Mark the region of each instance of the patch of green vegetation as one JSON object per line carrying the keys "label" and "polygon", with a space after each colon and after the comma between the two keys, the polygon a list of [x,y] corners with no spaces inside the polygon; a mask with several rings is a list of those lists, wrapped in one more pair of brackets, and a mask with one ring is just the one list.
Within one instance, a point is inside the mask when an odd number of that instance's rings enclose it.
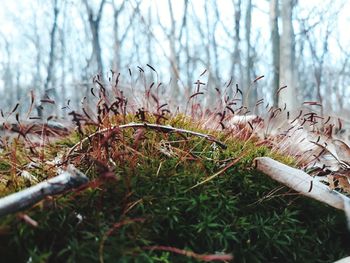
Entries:
{"label": "patch of green vegetation", "polygon": [[6,171],[10,170],[11,166],[8,162],[4,161],[3,161],[1,162],[0,163],[0,170],[2,171]]}
{"label": "patch of green vegetation", "polygon": [[[71,160],[79,168],[87,172],[93,181],[88,188],[46,201],[26,211],[31,218],[38,222],[38,226],[34,227],[13,215],[0,219],[0,255],[9,262],[197,262],[196,259],[165,251],[149,250],[148,246],[167,246],[193,251],[200,254],[232,253],[236,262],[332,262],[350,253],[349,238],[343,214],[319,203],[296,195],[288,195],[286,189],[270,195],[279,185],[264,175],[255,171],[252,162],[257,156],[271,156],[288,164],[294,164],[292,159],[274,154],[266,147],[256,147],[253,142],[242,142],[224,133],[215,133],[219,139],[227,143],[227,149],[221,149],[218,145],[201,138],[145,129],[141,139],[137,138],[138,130],[128,129],[110,144],[108,158],[103,147],[96,149],[86,146],[84,155]],[[105,176],[101,162],[109,167],[115,176]],[[217,172],[217,176],[200,185],[193,187]],[[237,158],[241,158],[238,163],[225,170],[227,166]],[[185,127],[192,130],[190,125],[187,121]]]}

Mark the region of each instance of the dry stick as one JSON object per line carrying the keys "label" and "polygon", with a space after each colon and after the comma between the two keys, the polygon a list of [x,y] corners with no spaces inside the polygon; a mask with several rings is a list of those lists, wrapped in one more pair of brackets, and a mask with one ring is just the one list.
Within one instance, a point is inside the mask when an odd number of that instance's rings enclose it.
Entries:
{"label": "dry stick", "polygon": [[66,191],[71,189],[76,188],[88,182],[89,180],[86,175],[81,172],[72,165],[69,165],[66,171],[57,176],[21,191],[11,194],[0,199],[0,216],[2,216],[22,210],[23,210],[35,204],[43,199],[48,196],[60,194]]}
{"label": "dry stick", "polygon": [[350,228],[350,198],[338,192],[329,189],[329,187],[322,183],[317,180],[313,180],[311,176],[301,170],[297,169],[291,167],[274,160],[268,157],[259,157],[254,159],[254,162],[257,170],[269,176],[273,179],[285,185],[306,196],[322,202],[327,204],[336,208],[344,211],[347,217],[349,230]]}
{"label": "dry stick", "polygon": [[5,122],[1,124],[0,125],[0,131],[6,131],[10,132],[17,133],[16,131],[19,131],[24,128],[28,128],[28,127],[32,126],[35,128],[40,128],[45,127],[51,130],[52,131],[61,132],[67,134],[68,134],[70,130],[62,124],[57,122],[35,122],[23,121],[22,120],[21,125],[16,122],[12,121],[14,122]]}
{"label": "dry stick", "polygon": [[214,142],[218,144],[221,148],[226,149],[227,147],[226,145],[213,137],[213,136],[201,133],[188,130],[184,129],[177,128],[170,126],[156,124],[140,123],[130,123],[128,124],[121,125],[117,126],[114,126],[110,128],[103,129],[92,134],[86,137],[82,140],[73,146],[68,152],[66,156],[70,156],[75,150],[78,146],[89,140],[97,135],[112,131],[117,129],[132,128],[147,128],[159,130],[163,132],[168,132],[185,133],[200,137],[202,137],[212,142]]}
{"label": "dry stick", "polygon": [[332,263],[350,263],[350,257],[345,257],[347,258],[343,258],[335,262]]}
{"label": "dry stick", "polygon": [[233,259],[233,255],[231,254],[198,254],[194,252],[187,250],[180,249],[175,247],[165,246],[146,246],[142,249],[154,251],[155,250],[165,251],[174,253],[182,255],[189,257],[195,258],[195,259],[207,262],[214,261],[223,261],[225,262],[234,260]]}
{"label": "dry stick", "polygon": [[213,175],[210,176],[202,181],[191,187],[186,190],[187,191],[191,190],[201,185],[206,183],[211,180],[223,173],[231,167],[238,163],[246,154],[242,154],[242,155],[231,162],[222,169]]}

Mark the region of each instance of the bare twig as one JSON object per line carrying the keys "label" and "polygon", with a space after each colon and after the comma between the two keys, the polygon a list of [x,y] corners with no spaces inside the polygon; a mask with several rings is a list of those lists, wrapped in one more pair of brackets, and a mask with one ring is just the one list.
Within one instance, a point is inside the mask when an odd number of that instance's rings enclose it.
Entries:
{"label": "bare twig", "polygon": [[[36,128],[40,128],[40,129],[44,126],[50,129],[56,130],[59,132],[65,132],[67,135],[69,132],[69,127],[68,129],[65,125],[67,124],[62,124],[58,122],[50,121],[51,122],[35,121],[21,121],[21,125],[24,127],[33,126]],[[14,121],[7,121],[3,123],[0,124],[0,130],[5,130],[18,129],[21,127],[20,126],[17,121],[13,120]]]}
{"label": "bare twig", "polygon": [[63,172],[59,175],[48,180],[23,190],[16,193],[11,194],[0,199],[0,216],[2,216],[19,211],[23,210],[35,204],[43,199],[48,196],[60,194],[66,191],[71,189],[76,188],[88,182],[86,175],[81,172],[72,165],[69,165],[67,170]]}
{"label": "bare twig", "polygon": [[207,139],[209,141],[214,142],[220,146],[221,148],[226,149],[227,147],[225,144],[216,139],[212,136],[210,135],[197,132],[184,129],[177,128],[170,126],[156,124],[140,123],[128,123],[130,124],[126,124],[103,129],[92,134],[86,137],[72,147],[70,149],[66,155],[66,157],[70,156],[76,149],[79,145],[83,145],[85,142],[90,140],[94,137],[101,134],[113,131],[120,129],[129,128],[146,128],[159,130],[159,131],[167,133],[171,132],[180,133],[185,133]]}

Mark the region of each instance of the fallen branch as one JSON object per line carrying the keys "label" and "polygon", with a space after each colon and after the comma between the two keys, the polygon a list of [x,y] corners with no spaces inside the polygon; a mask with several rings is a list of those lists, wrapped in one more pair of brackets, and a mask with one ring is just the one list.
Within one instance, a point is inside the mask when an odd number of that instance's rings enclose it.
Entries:
{"label": "fallen branch", "polygon": [[127,128],[146,128],[159,130],[166,133],[171,132],[181,133],[185,133],[207,139],[209,141],[214,142],[220,146],[221,148],[226,149],[227,147],[226,145],[213,137],[213,136],[201,133],[188,130],[184,129],[177,128],[170,126],[156,124],[140,123],[128,123],[130,124],[118,125],[120,126],[115,126],[98,131],[86,137],[72,147],[71,147],[66,156],[70,156],[75,150],[79,145],[81,145],[87,141],[89,141],[94,137],[100,134],[111,132],[115,130]]}
{"label": "fallen branch", "polygon": [[10,121],[7,121],[3,123],[0,123],[0,132],[3,133],[8,132],[6,133],[23,134],[21,135],[34,134],[41,135],[42,131],[44,130],[50,135],[67,135],[69,134],[71,129],[65,124],[62,124],[58,122],[52,121],[45,121],[47,122],[39,121],[21,121],[20,123],[14,120]]}
{"label": "fallen branch", "polygon": [[71,189],[76,188],[88,182],[89,179],[81,172],[72,165],[69,165],[66,171],[63,172],[59,175],[48,180],[18,192],[11,194],[0,199],[0,217],[5,215],[23,210],[31,206],[44,199],[45,197],[59,194]]}
{"label": "fallen branch", "polygon": [[327,204],[341,210],[345,211],[348,221],[348,225],[350,229],[350,198],[340,193],[333,190],[329,189],[329,187],[317,180],[313,180],[313,177],[302,171],[298,169],[293,168],[267,157],[259,157],[254,160],[257,171],[258,170],[269,176],[273,179],[287,186],[304,195]]}
{"label": "fallen branch", "polygon": [[345,257],[347,258],[343,258],[333,263],[350,263],[350,257]]}

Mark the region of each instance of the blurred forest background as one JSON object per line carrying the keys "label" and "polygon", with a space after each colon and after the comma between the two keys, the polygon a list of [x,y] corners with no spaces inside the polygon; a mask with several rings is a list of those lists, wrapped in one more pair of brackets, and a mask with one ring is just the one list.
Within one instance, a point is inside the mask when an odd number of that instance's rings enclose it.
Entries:
{"label": "blurred forest background", "polygon": [[[228,0],[214,1],[198,0],[194,1],[182,0],[30,0],[8,1],[2,0],[0,12],[0,90],[1,94],[0,107],[7,113],[19,102],[23,111],[29,106],[31,90],[37,98],[55,100],[54,109],[59,116],[65,116],[68,112],[66,106],[78,107],[83,97],[89,99],[93,76],[100,73],[106,82],[113,72],[121,73],[119,85],[143,90],[145,86],[161,82],[174,102],[181,101],[183,97],[193,93],[198,79],[207,84],[202,87],[215,96],[215,88],[234,93],[237,84],[243,92],[245,102],[253,107],[258,100],[263,98],[266,103],[282,106],[287,103],[289,109],[296,109],[306,101],[316,101],[322,103],[324,111],[345,117],[350,108],[349,35],[347,31],[350,25],[349,11],[350,5],[347,0],[309,0],[305,1],[289,0]],[[263,74],[262,78],[256,84],[252,81]],[[289,87],[278,92],[285,84]],[[200,76],[206,68],[206,73]]]}

